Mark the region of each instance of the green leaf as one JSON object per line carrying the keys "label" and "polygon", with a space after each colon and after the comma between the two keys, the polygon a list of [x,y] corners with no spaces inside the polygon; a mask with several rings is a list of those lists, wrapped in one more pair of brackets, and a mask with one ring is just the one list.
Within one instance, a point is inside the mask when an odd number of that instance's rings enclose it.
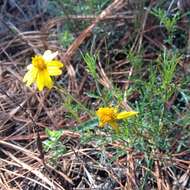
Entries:
{"label": "green leaf", "polygon": [[92,118],[92,119],[85,122],[81,124],[77,127],[77,131],[85,131],[91,129],[93,129],[98,126],[99,122],[98,118],[96,117],[97,118]]}
{"label": "green leaf", "polygon": [[190,116],[190,112],[187,112],[184,116],[177,121],[177,125],[183,126],[186,127],[189,125],[190,125],[190,118],[189,120]]}
{"label": "green leaf", "polygon": [[100,99],[101,97],[93,93],[87,92],[85,92],[86,95],[91,98]]}
{"label": "green leaf", "polygon": [[59,140],[63,133],[63,131],[61,130],[51,130],[48,128],[46,128],[45,131],[49,138],[54,141]]}

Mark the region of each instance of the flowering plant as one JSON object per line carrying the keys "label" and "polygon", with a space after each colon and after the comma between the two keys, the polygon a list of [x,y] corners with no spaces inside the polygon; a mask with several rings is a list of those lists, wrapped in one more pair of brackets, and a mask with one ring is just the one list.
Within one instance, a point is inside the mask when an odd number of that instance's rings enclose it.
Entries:
{"label": "flowering plant", "polygon": [[50,50],[46,50],[43,55],[35,55],[32,59],[32,64],[31,64],[27,66],[27,70],[28,70],[23,79],[23,82],[26,82],[26,85],[29,86],[33,83],[36,83],[37,87],[39,91],[42,91],[44,87],[51,89],[53,85],[53,82],[50,76],[57,76],[62,74],[62,72],[61,68],[63,67],[63,62],[62,64],[59,60],[55,59],[58,54],[58,52],[51,52]]}

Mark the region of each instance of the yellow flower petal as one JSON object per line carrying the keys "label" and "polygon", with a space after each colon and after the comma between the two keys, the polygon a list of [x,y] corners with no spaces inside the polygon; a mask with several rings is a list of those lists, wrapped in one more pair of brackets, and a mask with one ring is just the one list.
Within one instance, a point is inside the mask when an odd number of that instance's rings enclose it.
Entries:
{"label": "yellow flower petal", "polygon": [[46,50],[43,55],[43,57],[46,62],[50,62],[51,61],[58,55],[58,51],[52,53],[52,51],[50,50]]}
{"label": "yellow flower petal", "polygon": [[34,64],[30,64],[27,66],[27,70],[28,70],[32,69],[33,65]]}
{"label": "yellow flower petal", "polygon": [[38,86],[39,91],[42,91],[45,85],[44,76],[44,71],[43,70],[38,72],[36,83],[37,81],[37,88]]}
{"label": "yellow flower petal", "polygon": [[50,74],[46,71],[44,71],[44,82],[46,87],[50,89],[52,88],[53,84],[53,82],[49,75]]}
{"label": "yellow flower petal", "polygon": [[23,79],[23,82],[26,82],[26,86],[30,86],[36,79],[38,70],[34,68],[31,68],[25,75]]}
{"label": "yellow flower petal", "polygon": [[120,132],[119,125],[114,121],[110,122],[109,121],[109,125],[114,129],[116,133],[119,133]]}
{"label": "yellow flower petal", "polygon": [[23,82],[27,82],[31,77],[31,71],[26,71],[28,72],[24,75]]}
{"label": "yellow flower petal", "polygon": [[50,66],[61,68],[64,66],[63,63],[58,60],[52,60],[54,61],[47,62],[47,67],[52,67]]}
{"label": "yellow flower petal", "polygon": [[62,74],[62,70],[61,70],[57,67],[48,67],[47,70],[50,76],[57,76]]}
{"label": "yellow flower petal", "polygon": [[116,117],[116,119],[119,119],[117,120],[122,119],[127,119],[127,118],[138,114],[139,113],[134,111],[126,112],[128,111],[125,111],[118,113]]}
{"label": "yellow flower petal", "polygon": [[99,122],[99,127],[103,128],[105,124],[106,123],[104,123],[100,121]]}

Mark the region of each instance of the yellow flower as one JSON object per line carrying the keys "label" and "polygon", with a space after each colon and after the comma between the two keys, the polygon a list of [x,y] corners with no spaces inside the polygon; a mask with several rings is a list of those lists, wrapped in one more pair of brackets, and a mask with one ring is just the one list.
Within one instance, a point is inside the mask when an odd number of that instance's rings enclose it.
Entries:
{"label": "yellow flower", "polygon": [[53,52],[53,54],[50,50],[46,50],[43,55],[35,55],[32,59],[32,64],[31,64],[27,66],[27,70],[28,70],[23,79],[23,82],[26,82],[26,85],[29,86],[33,83],[36,83],[37,87],[38,87],[39,91],[42,91],[44,87],[51,89],[53,85],[53,82],[50,76],[57,76],[62,74],[62,72],[61,68],[63,67],[63,63],[62,63],[58,60],[55,59],[55,58],[58,54],[58,52]]}
{"label": "yellow flower", "polygon": [[96,115],[98,116],[99,120],[99,125],[100,127],[104,127],[104,125],[108,124],[117,132],[119,132],[119,127],[117,123],[117,120],[126,119],[130,117],[138,114],[138,112],[132,111],[126,112],[128,111],[118,112],[118,109],[114,107],[102,107],[100,108],[96,111]]}

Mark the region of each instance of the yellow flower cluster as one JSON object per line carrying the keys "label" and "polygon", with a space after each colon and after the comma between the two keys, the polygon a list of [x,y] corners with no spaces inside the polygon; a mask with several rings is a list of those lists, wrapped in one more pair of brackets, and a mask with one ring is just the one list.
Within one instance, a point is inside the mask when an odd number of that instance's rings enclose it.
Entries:
{"label": "yellow flower cluster", "polygon": [[126,119],[130,117],[138,114],[139,113],[135,111],[131,111],[127,112],[127,111],[118,112],[118,109],[114,107],[102,107],[97,110],[96,115],[98,116],[99,120],[99,125],[100,127],[104,127],[107,123],[108,124],[117,132],[119,131],[119,125],[118,127],[117,120],[119,120]]}
{"label": "yellow flower cluster", "polygon": [[44,87],[51,89],[53,85],[53,82],[50,76],[57,76],[62,74],[62,72],[61,68],[63,67],[63,63],[62,63],[58,60],[55,59],[58,54],[58,52],[54,52],[53,54],[50,50],[46,50],[43,55],[37,55],[32,58],[32,64],[31,64],[27,66],[27,70],[28,70],[23,79],[23,82],[26,82],[26,85],[29,86],[33,83],[36,83],[37,87],[40,90],[38,91],[42,91]]}
{"label": "yellow flower cluster", "polygon": [[[37,86],[38,90],[41,91],[46,87],[50,89],[52,88],[53,84],[53,82],[51,76],[57,76],[62,74],[62,72],[61,68],[63,67],[63,63],[56,59],[58,52],[51,52],[50,50],[46,50],[43,55],[35,55],[32,59],[32,64],[31,64],[27,66],[27,70],[28,70],[23,79],[23,83],[24,81],[28,87],[29,86],[34,82]],[[99,127],[103,127],[107,124],[111,126],[116,132],[119,132],[119,127],[117,121],[119,120],[126,119],[132,116],[134,116],[138,114],[139,113],[135,111],[131,111],[127,112],[127,111],[118,112],[118,109],[115,107],[100,107],[96,112],[97,117],[98,115],[99,121]]]}

